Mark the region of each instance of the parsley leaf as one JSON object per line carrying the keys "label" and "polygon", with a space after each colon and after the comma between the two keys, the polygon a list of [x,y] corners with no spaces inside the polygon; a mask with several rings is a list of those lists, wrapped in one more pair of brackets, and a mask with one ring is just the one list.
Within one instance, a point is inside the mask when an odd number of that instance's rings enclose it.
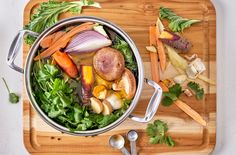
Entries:
{"label": "parsley leaf", "polygon": [[167,106],[173,105],[172,104],[173,102],[178,99],[178,98],[182,92],[182,86],[181,88],[180,84],[177,84],[173,85],[173,86],[169,88],[169,92],[163,92],[163,94],[162,105]]}
{"label": "parsley leaf", "polygon": [[9,101],[14,104],[19,102],[19,96],[12,92],[10,90],[7,84],[5,79],[2,77],[2,79],[6,87],[9,94]]}
{"label": "parsley leaf", "polygon": [[160,120],[156,120],[152,123],[149,123],[146,129],[147,134],[149,138],[149,142],[152,144],[165,144],[169,146],[173,147],[175,144],[174,140],[169,136],[166,135],[167,130],[168,132],[168,127],[166,123],[165,123]]}
{"label": "parsley leaf", "polygon": [[170,24],[169,22],[169,28],[174,32],[183,32],[184,29],[189,27],[193,24],[195,23],[199,23],[200,21],[201,20],[196,20],[192,19],[184,18],[177,15],[172,11],[168,8],[160,7],[160,10],[159,15],[161,19],[165,19],[165,18],[169,20]]}
{"label": "parsley leaf", "polygon": [[189,82],[187,85],[189,88],[195,92],[196,99],[198,100],[202,100],[204,96],[204,89],[200,87],[200,85],[198,83],[194,82]]}

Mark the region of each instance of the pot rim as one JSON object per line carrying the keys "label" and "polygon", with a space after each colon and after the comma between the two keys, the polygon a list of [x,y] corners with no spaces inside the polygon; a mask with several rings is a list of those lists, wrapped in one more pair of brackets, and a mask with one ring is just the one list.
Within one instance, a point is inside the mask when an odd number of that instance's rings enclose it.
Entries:
{"label": "pot rim", "polygon": [[[26,59],[25,67],[24,68],[25,72],[24,76],[24,80],[26,92],[27,95],[30,100],[30,103],[44,121],[52,127],[63,133],[65,133],[78,136],[78,135],[87,136],[91,136],[101,134],[110,130],[116,127],[122,123],[132,112],[136,106],[140,97],[143,86],[144,80],[143,64],[142,63],[141,57],[137,48],[134,42],[129,36],[129,35],[116,25],[104,19],[95,17],[93,16],[76,16],[78,17],[73,17],[64,19],[58,22],[51,27],[42,32],[36,40],[30,49]],[[90,21],[98,23],[107,26],[121,36],[129,45],[135,57],[138,67],[138,80],[137,89],[134,97],[129,107],[122,116],[112,123],[102,128],[96,129],[95,130],[77,131],[72,132],[67,128],[57,123],[46,115],[42,109],[40,107],[36,101],[32,93],[31,82],[31,74],[33,59],[41,41],[45,37],[54,31],[58,30],[58,29],[67,25],[72,25],[78,23],[88,22],[89,21]]]}

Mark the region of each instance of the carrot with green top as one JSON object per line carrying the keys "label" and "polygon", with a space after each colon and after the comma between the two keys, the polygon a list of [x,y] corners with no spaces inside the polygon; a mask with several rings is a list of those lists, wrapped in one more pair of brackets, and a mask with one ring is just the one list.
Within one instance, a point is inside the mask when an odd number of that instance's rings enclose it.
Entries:
{"label": "carrot with green top", "polygon": [[75,78],[78,76],[78,70],[76,66],[67,54],[63,52],[58,51],[56,52],[52,55],[53,58],[56,62],[65,72],[65,73],[69,75],[70,77]]}

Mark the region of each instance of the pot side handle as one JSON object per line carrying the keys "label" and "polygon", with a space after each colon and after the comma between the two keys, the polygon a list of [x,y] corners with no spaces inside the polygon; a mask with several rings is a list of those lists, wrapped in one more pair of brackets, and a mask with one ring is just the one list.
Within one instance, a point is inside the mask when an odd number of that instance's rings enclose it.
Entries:
{"label": "pot side handle", "polygon": [[129,116],[132,120],[143,123],[148,122],[154,117],[160,104],[162,95],[162,89],[158,84],[151,80],[144,78],[146,79],[144,79],[146,83],[153,87],[154,87],[155,90],[154,93],[151,98],[149,102],[148,106],[146,110],[145,116],[143,118],[134,116],[132,115]]}
{"label": "pot side handle", "polygon": [[7,62],[8,66],[16,71],[21,72],[19,73],[24,73],[24,71],[21,67],[17,66],[14,62],[17,55],[20,51],[23,43],[24,37],[25,34],[36,37],[38,36],[38,33],[33,32],[28,30],[20,30],[16,36],[15,37],[10,47],[7,58]]}

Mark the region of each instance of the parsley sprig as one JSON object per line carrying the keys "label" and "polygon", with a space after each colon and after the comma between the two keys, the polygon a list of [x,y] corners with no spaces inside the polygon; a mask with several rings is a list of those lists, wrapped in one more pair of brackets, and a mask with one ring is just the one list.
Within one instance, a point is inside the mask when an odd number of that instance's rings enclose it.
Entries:
{"label": "parsley sprig", "polygon": [[170,87],[168,92],[164,92],[163,95],[162,103],[164,106],[168,106],[172,105],[173,102],[178,99],[178,98],[182,92],[182,86],[181,88],[180,84],[176,84],[174,85],[171,87]]}
{"label": "parsley sprig", "polygon": [[160,120],[155,120],[154,123],[149,123],[146,129],[148,135],[150,139],[149,140],[151,144],[165,144],[169,146],[173,147],[175,144],[174,140],[171,137],[171,136],[166,135],[167,131],[168,131],[168,127],[166,123],[165,123]]}
{"label": "parsley sprig", "polygon": [[2,79],[8,91],[9,95],[9,101],[14,104],[19,102],[19,96],[12,92],[10,90],[7,84],[5,79],[2,77]]}
{"label": "parsley sprig", "polygon": [[197,84],[199,83],[193,82],[192,81],[188,83],[187,86],[193,91],[194,91],[196,99],[198,100],[202,100],[204,96],[204,89],[199,86],[201,85]]}

